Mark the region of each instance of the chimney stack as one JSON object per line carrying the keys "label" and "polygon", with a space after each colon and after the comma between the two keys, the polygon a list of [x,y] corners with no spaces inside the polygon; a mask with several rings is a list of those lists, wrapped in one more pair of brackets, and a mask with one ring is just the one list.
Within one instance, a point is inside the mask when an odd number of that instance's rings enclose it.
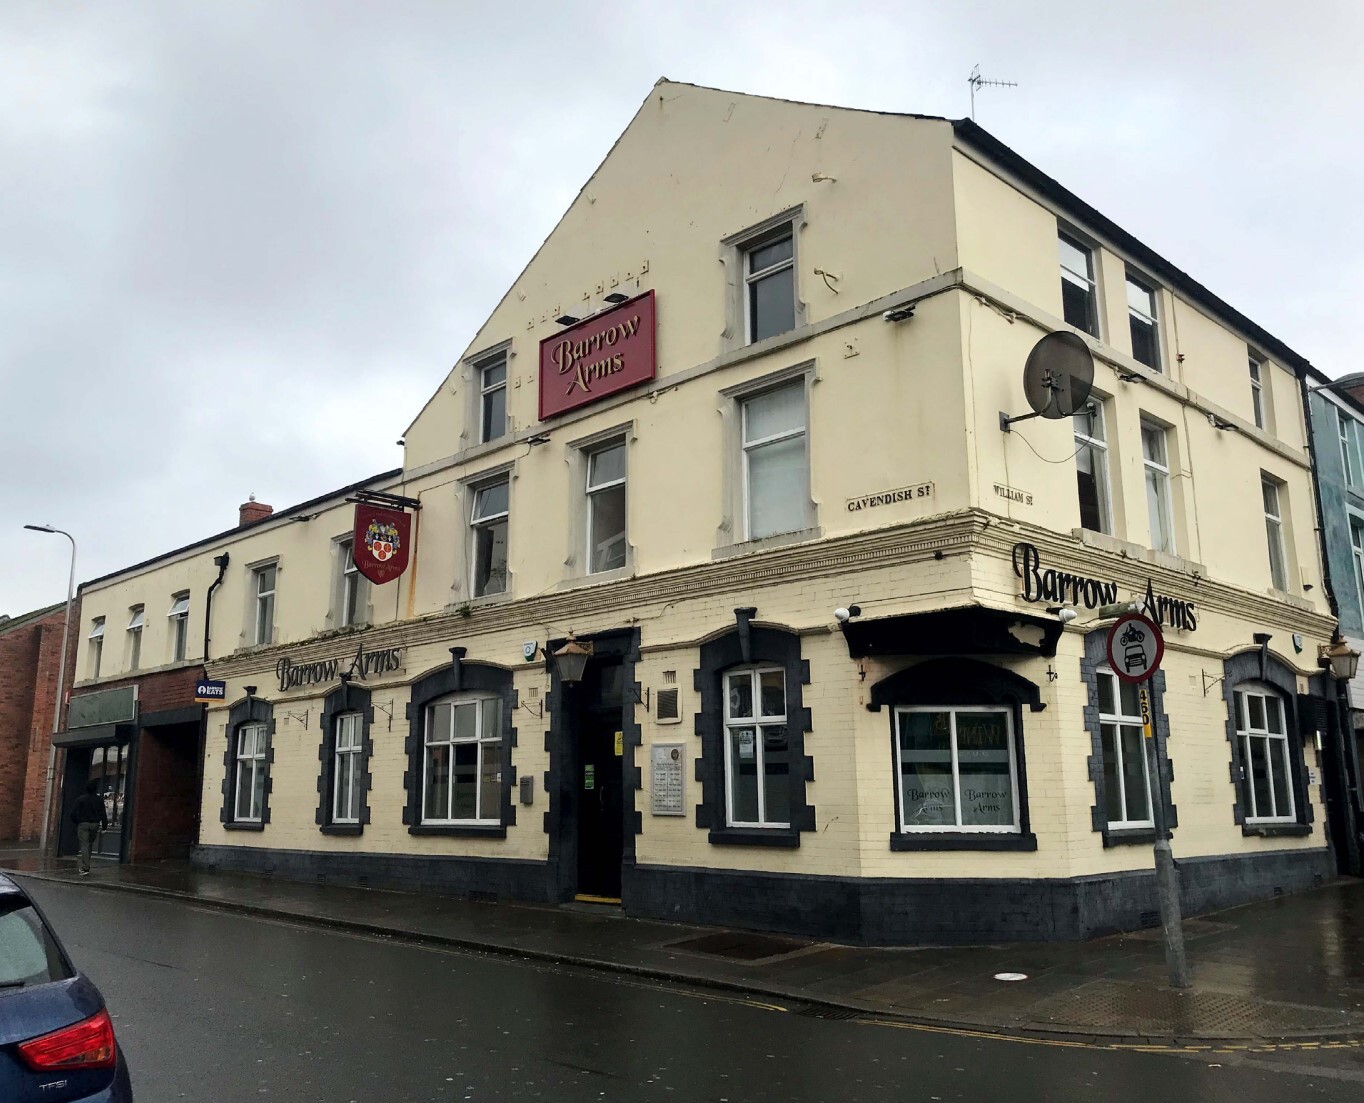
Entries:
{"label": "chimney stack", "polygon": [[254,494],[251,494],[247,502],[239,506],[239,527],[267,518],[273,514],[273,507],[256,501]]}

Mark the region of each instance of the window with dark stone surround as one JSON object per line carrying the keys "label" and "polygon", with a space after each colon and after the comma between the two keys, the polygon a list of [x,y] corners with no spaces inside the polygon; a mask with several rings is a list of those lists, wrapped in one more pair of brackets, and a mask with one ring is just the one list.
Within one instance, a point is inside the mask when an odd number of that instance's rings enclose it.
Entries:
{"label": "window with dark stone surround", "polygon": [[[347,683],[330,692],[325,699],[320,717],[322,736],[319,749],[320,768],[318,784],[319,802],[314,818],[322,833],[336,835],[360,835],[370,820],[368,797],[373,781],[369,768],[374,750],[370,732],[374,717],[369,689]],[[361,744],[355,768],[358,803],[357,822],[334,823],[336,772],[336,738],[338,717],[352,713],[360,716]]]}
{"label": "window with dark stone surround", "polygon": [[[811,728],[810,709],[803,707],[803,686],[810,684],[809,663],[801,658],[799,634],[782,628],[751,623],[756,609],[738,609],[735,628],[699,647],[699,667],[693,676],[701,707],[695,718],[695,732],[702,742],[702,752],[696,764],[696,780],[701,784],[702,802],[696,806],[696,826],[709,830],[709,841],[714,844],[798,848],[802,832],[815,830],[815,809],[806,800],[806,785],[813,780],[813,760],[805,755],[805,739]],[[784,672],[788,770],[787,776],[789,818],[785,827],[730,827],[727,814],[726,773],[725,675],[737,668],[778,667]]]}
{"label": "window with dark stone surround", "polygon": [[[273,707],[269,702],[256,697],[248,697],[239,701],[230,708],[226,729],[226,745],[223,756],[224,778],[222,784],[223,802],[219,819],[227,830],[261,831],[270,821],[270,797],[273,785],[271,769],[275,753],[275,723],[273,719]],[[236,753],[239,729],[250,724],[264,724],[268,742],[264,759],[266,775],[264,783],[260,820],[238,821],[235,816],[237,766]]]}
{"label": "window with dark stone surround", "polygon": [[[403,776],[407,796],[402,820],[412,835],[457,836],[505,838],[507,827],[517,822],[513,793],[516,779],[511,753],[517,742],[513,720],[518,703],[511,670],[480,662],[464,662],[464,648],[452,648],[452,662],[430,672],[413,683],[407,711],[408,733],[404,744],[409,766]],[[426,749],[424,726],[428,706],[443,697],[462,693],[495,694],[501,701],[501,747],[500,751],[501,803],[499,822],[486,824],[423,824],[422,819],[423,781]]]}
{"label": "window with dark stone surround", "polygon": [[[1036,851],[1036,836],[1031,833],[1025,751],[1024,713],[1045,709],[1037,686],[1014,672],[972,658],[947,658],[924,661],[889,676],[872,686],[868,711],[887,709],[890,721],[890,770],[895,793],[895,812],[889,842],[892,851],[957,850],[987,850]],[[903,831],[899,819],[901,782],[897,754],[896,709],[902,706],[940,706],[947,710],[975,706],[1002,706],[1009,709],[1012,719],[1014,763],[1018,804],[1016,831]]]}

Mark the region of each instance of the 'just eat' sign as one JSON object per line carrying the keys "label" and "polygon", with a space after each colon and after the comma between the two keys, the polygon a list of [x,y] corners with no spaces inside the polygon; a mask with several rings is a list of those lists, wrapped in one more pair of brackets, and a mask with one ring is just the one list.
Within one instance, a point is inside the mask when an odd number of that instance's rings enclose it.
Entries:
{"label": "'just eat' sign", "polygon": [[539,416],[541,420],[561,414],[653,379],[656,371],[655,334],[655,299],[653,289],[540,341],[539,384]]}

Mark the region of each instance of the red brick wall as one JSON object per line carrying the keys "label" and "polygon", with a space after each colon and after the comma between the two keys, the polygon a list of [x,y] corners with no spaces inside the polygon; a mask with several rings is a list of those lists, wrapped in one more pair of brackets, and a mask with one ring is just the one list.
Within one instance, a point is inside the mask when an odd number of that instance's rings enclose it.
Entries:
{"label": "red brick wall", "polygon": [[[39,837],[58,668],[65,614],[64,606],[43,617],[7,631],[0,631],[0,840],[35,840]],[[67,689],[74,674],[76,647],[68,645]],[[72,632],[79,630],[79,599],[72,609]]]}

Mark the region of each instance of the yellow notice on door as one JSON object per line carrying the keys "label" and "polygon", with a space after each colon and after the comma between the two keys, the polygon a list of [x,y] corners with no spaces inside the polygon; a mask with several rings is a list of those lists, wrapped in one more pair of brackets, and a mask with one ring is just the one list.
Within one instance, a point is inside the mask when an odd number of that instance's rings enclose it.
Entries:
{"label": "yellow notice on door", "polygon": [[614,754],[617,756],[623,756],[623,731],[616,731],[614,734]]}

